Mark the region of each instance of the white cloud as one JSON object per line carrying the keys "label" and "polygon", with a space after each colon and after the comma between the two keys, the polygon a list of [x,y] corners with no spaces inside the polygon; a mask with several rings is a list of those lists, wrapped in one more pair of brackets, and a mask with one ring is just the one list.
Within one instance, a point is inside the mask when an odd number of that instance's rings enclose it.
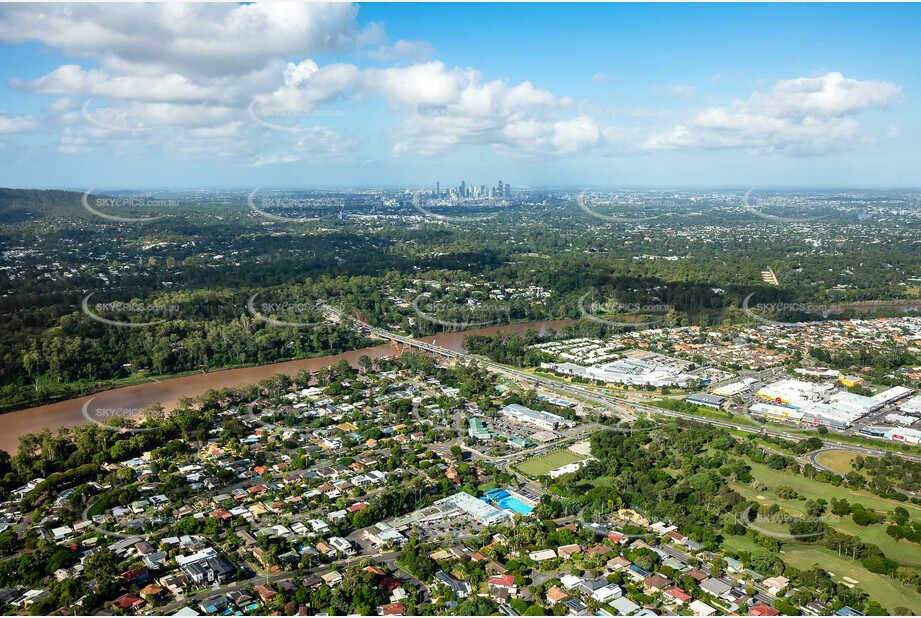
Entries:
{"label": "white cloud", "polygon": [[[500,80],[482,82],[480,73],[472,69],[449,68],[437,61],[378,69],[360,69],[353,65],[336,64],[320,67],[311,60],[289,65],[285,72],[285,86],[258,100],[258,110],[289,110],[314,115],[320,105],[336,100],[382,98],[394,114],[404,119],[392,133],[398,140],[393,149],[396,154],[433,154],[462,143],[511,147],[516,145],[530,152],[545,148],[547,152],[569,153],[573,147],[573,138],[561,137],[553,138],[553,120],[572,105],[571,99],[559,97],[528,82],[510,85]],[[528,126],[541,127],[541,137],[517,140],[514,136]],[[558,133],[571,133],[567,125],[561,125]]]}
{"label": "white cloud", "polygon": [[369,53],[368,56],[375,59],[383,61],[410,61],[417,62],[426,60],[432,56],[435,50],[429,42],[419,40],[413,41],[400,39],[391,45],[385,45],[374,51]]}
{"label": "white cloud", "polygon": [[147,76],[112,76],[99,69],[84,70],[81,66],[71,64],[59,67],[50,73],[38,79],[30,81],[15,79],[11,80],[11,85],[18,89],[47,94],[64,94],[94,97],[106,97],[129,100],[136,99],[148,101],[201,101],[218,93],[196,85],[183,76],[173,73],[153,77]]}
{"label": "white cloud", "polygon": [[770,93],[755,93],[750,100],[751,107],[762,110],[765,114],[775,117],[801,118],[810,116],[833,117],[856,113],[869,109],[884,108],[903,99],[901,87],[893,83],[870,80],[863,81],[847,78],[838,72],[830,72],[822,76],[778,81]]}
{"label": "white cloud", "polygon": [[[61,97],[42,109],[56,121],[43,124],[60,132],[58,149],[75,153],[99,143],[112,147],[158,148],[177,156],[238,156],[260,166],[309,156],[347,157],[362,144],[326,126],[302,126],[303,117],[345,116],[365,104],[383,104],[395,123],[381,132],[392,143],[393,154],[432,154],[463,145],[486,147],[507,155],[571,155],[599,149],[667,150],[741,148],[756,153],[796,155],[836,152],[874,141],[853,117],[865,110],[885,108],[903,98],[896,83],[849,79],[837,72],[777,82],[768,92],[755,92],[747,99],[697,112],[693,118],[662,131],[648,129],[676,112],[635,108],[616,112],[646,124],[647,129],[613,127],[604,123],[612,113],[582,113],[569,98],[525,81],[518,83],[486,78],[474,68],[451,67],[428,58],[434,53],[429,42],[403,39],[390,43],[381,24],[358,25],[358,4],[113,4],[4,5],[0,10],[0,43],[37,42],[75,59],[42,75],[20,77],[9,82],[21,91]],[[36,130],[40,123],[31,116],[0,114],[0,133]],[[314,60],[329,51],[392,64],[367,67],[344,61],[322,65]],[[672,84],[653,88],[667,96],[687,98],[696,94],[692,85]],[[604,82],[610,76],[597,72],[591,81]],[[276,148],[264,149],[267,134]],[[277,146],[287,139],[288,152]],[[287,136],[271,129],[289,129]]]}
{"label": "white cloud", "polygon": [[96,59],[106,69],[116,73],[152,76],[177,72],[190,78],[220,75],[249,73],[281,58],[304,57],[320,52],[352,49],[361,43],[379,38],[381,29],[375,25],[370,33],[363,33],[356,24],[357,5],[346,3],[312,3],[192,4],[181,3],[131,4],[94,4],[6,5],[0,18],[0,41],[15,43],[37,41],[66,53]]}
{"label": "white cloud", "polygon": [[901,88],[895,84],[878,81],[860,81],[832,72],[821,76],[778,81],[770,92],[755,92],[747,101],[737,101],[728,106],[710,108],[699,113],[690,121],[652,135],[646,141],[642,148],[653,150],[705,150],[742,148],[756,154],[807,156],[839,152],[876,142],[875,138],[865,132],[857,121],[849,116],[868,110],[884,108],[902,99]]}
{"label": "white cloud", "polygon": [[77,107],[73,100],[67,97],[63,97],[55,101],[50,105],[45,108],[46,110],[54,113],[63,114],[75,110]]}
{"label": "white cloud", "polygon": [[23,133],[33,131],[39,127],[39,121],[30,115],[22,114],[11,114],[0,112],[0,134]]}

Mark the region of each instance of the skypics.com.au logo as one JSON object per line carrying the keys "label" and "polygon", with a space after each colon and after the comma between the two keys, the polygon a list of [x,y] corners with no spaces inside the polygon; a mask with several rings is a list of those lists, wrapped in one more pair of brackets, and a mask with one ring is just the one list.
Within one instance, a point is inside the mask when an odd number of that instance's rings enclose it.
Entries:
{"label": "skypics.com.au logo", "polygon": [[638,302],[626,303],[615,300],[610,300],[603,302],[591,301],[587,304],[589,297],[595,298],[596,290],[591,290],[581,296],[578,300],[578,308],[581,315],[588,320],[618,328],[640,328],[653,326],[661,323],[665,320],[666,314],[675,310],[674,306],[662,303],[655,299],[650,302]]}
{"label": "skypics.com.au logo", "polygon": [[[767,513],[761,513],[756,510],[754,505],[749,505],[741,514],[735,517],[735,521],[745,527],[767,536],[786,541],[799,540],[813,540],[824,535],[826,525],[841,522],[840,517],[831,514],[794,516],[782,511]],[[780,530],[784,527],[788,528],[788,532]]]}
{"label": "skypics.com.au logo", "polygon": [[[446,301],[432,301],[430,295],[426,293],[421,293],[413,300],[412,307],[415,313],[423,320],[450,328],[461,330],[472,328],[483,327],[510,321],[510,310],[506,304],[494,302],[458,303]],[[420,305],[424,305],[424,310]]]}
{"label": "skypics.com.au logo", "polygon": [[756,292],[752,292],[745,297],[742,302],[742,310],[748,316],[763,323],[778,327],[793,327],[800,326],[806,322],[800,321],[789,321],[773,320],[763,316],[759,312],[775,315],[779,313],[819,315],[826,315],[836,312],[840,313],[840,309],[830,305],[806,303],[777,302],[759,303],[751,304]]}
{"label": "skypics.com.au logo", "polygon": [[[95,303],[91,309],[89,300],[97,292],[92,292],[82,299],[82,310],[89,318],[97,322],[111,326],[134,328],[152,326],[166,321],[161,317],[152,321],[146,321],[146,318],[153,316],[175,316],[179,310],[179,306],[174,304],[164,304],[148,303],[137,301],[114,301],[103,303]],[[102,317],[105,313],[120,317],[133,315],[144,316],[145,321],[129,321]]]}
{"label": "skypics.com.au logo", "polygon": [[[754,319],[766,324],[777,327],[800,327],[812,321],[831,316],[838,316],[848,311],[874,313],[897,310],[904,312],[916,312],[921,311],[921,301],[907,300],[856,301],[827,304],[787,302],[752,302],[757,292],[752,292],[745,297],[742,302],[742,309],[745,314]],[[762,314],[775,315],[782,315],[786,314],[810,317],[806,320],[793,320],[787,321],[767,318]]]}
{"label": "skypics.com.au logo", "polygon": [[156,119],[157,110],[168,110],[168,106],[157,106],[134,103],[112,106],[102,106],[94,105],[95,97],[85,101],[81,107],[81,114],[84,120],[95,127],[108,131],[123,132],[144,132],[167,126],[163,118]]}
{"label": "skypics.com.au logo", "polygon": [[280,105],[265,105],[254,99],[247,107],[247,115],[252,122],[258,125],[272,130],[293,133],[303,133],[312,130],[312,128],[291,122],[303,119],[344,117],[345,113],[339,109],[304,109],[288,107]]}
{"label": "skypics.com.au logo", "polygon": [[285,211],[299,211],[317,207],[316,202],[312,199],[284,194],[266,195],[259,198],[257,207],[256,194],[262,189],[256,188],[248,194],[247,201],[250,210],[266,218],[277,221],[293,223],[302,223],[320,221],[325,217],[294,217],[277,214],[265,210],[270,208]]}
{"label": "skypics.com.au logo", "polygon": [[246,304],[247,311],[255,318],[274,326],[293,328],[303,328],[315,326],[321,324],[323,320],[314,320],[310,321],[282,319],[269,316],[306,316],[314,314],[321,308],[314,302],[295,301],[263,302],[259,303],[258,308],[255,302],[260,293],[256,293],[249,298]]}
{"label": "skypics.com.au logo", "polygon": [[747,191],[742,198],[742,202],[744,210],[762,219],[775,223],[808,223],[826,218],[826,216],[806,217],[797,218],[795,217],[788,217],[766,214],[754,208],[751,204],[751,194],[756,190],[753,188]]}
{"label": "skypics.com.au logo", "polygon": [[641,223],[657,219],[660,215],[630,216],[616,216],[598,212],[600,207],[613,207],[625,209],[633,209],[637,207],[645,208],[649,206],[675,206],[675,200],[660,198],[649,200],[643,200],[639,203],[635,203],[612,198],[607,198],[597,194],[593,194],[585,190],[577,196],[577,203],[580,209],[596,219],[612,223]]}
{"label": "skypics.com.au logo", "polygon": [[161,213],[165,210],[175,208],[178,204],[175,200],[154,198],[148,195],[118,197],[96,196],[92,195],[93,189],[89,189],[82,196],[82,204],[85,210],[93,215],[109,221],[124,223],[149,222],[164,218],[165,215],[161,214],[142,216],[128,216],[124,214],[112,214],[99,209],[118,210],[136,212],[136,211]]}
{"label": "skypics.com.au logo", "polygon": [[96,398],[92,397],[81,408],[81,415],[88,421],[107,430],[118,433],[144,433],[156,430],[158,427],[142,426],[145,422],[155,420],[150,414],[148,410],[141,408],[124,407],[120,406],[110,407],[92,405]]}

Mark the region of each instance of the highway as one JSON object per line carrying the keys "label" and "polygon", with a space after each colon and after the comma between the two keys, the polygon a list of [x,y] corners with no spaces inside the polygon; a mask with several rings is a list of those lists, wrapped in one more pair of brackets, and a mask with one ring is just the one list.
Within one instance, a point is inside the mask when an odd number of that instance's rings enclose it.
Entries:
{"label": "highway", "polygon": [[[349,318],[356,323],[356,327],[380,338],[394,341],[411,349],[424,351],[432,354],[437,358],[456,359],[478,364],[490,370],[520,381],[529,383],[549,391],[589,401],[609,410],[622,419],[629,422],[636,420],[636,416],[627,411],[632,410],[648,414],[695,421],[738,431],[798,441],[803,437],[790,434],[784,431],[746,426],[659,408],[600,393],[575,385],[532,375],[473,355],[448,349],[389,331]],[[888,453],[915,462],[921,462],[921,456],[845,443],[822,437],[824,444],[870,456],[879,456]],[[338,321],[344,318],[343,313],[325,304],[324,310]]]}

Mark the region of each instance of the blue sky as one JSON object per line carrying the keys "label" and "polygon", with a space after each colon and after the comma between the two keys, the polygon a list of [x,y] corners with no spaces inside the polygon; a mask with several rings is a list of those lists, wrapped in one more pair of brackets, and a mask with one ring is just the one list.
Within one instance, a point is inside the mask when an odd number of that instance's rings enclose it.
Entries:
{"label": "blue sky", "polygon": [[204,187],[417,186],[495,183],[499,178],[519,186],[790,187],[917,187],[919,124],[919,8],[915,5],[810,4],[676,5],[469,4],[225,5],[2,5],[0,15],[0,186],[39,187]]}

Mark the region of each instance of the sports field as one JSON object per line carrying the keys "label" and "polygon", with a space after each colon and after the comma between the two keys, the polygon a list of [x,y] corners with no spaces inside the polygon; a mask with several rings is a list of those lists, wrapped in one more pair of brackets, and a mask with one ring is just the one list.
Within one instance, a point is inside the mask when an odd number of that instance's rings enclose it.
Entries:
{"label": "sports field", "polygon": [[551,471],[561,466],[583,460],[585,457],[565,449],[561,449],[555,451],[549,452],[523,462],[515,466],[519,471],[530,476],[535,477],[545,475]]}

